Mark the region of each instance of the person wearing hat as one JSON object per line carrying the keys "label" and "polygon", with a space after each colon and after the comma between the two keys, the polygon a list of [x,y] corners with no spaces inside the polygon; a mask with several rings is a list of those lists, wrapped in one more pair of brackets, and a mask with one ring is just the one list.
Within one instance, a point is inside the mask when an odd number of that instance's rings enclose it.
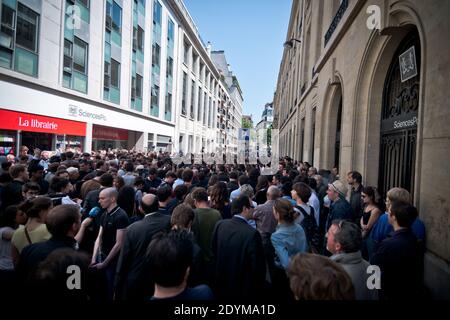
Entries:
{"label": "person wearing hat", "polygon": [[347,220],[351,221],[353,216],[353,212],[349,202],[345,199],[348,189],[340,180],[337,180],[332,183],[328,184],[327,196],[331,202],[330,207],[330,211],[327,219],[325,231],[329,229],[333,221],[338,219],[343,220]]}

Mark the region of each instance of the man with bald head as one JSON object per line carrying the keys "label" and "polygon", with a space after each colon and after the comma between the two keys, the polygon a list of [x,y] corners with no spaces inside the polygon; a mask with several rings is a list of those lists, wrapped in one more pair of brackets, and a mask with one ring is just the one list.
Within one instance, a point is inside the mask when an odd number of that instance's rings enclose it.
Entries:
{"label": "man with bald head", "polygon": [[113,298],[113,290],[114,280],[118,257],[124,241],[127,226],[129,225],[129,220],[128,216],[124,210],[120,208],[117,204],[118,191],[114,188],[104,188],[99,195],[99,201],[100,205],[104,211],[100,220],[100,229],[95,243],[91,266],[97,269],[105,271],[108,287],[109,300]]}
{"label": "man with bald head", "polygon": [[166,231],[170,230],[170,215],[168,215],[158,212],[158,198],[153,194],[147,194],[142,197],[139,209],[145,216],[142,220],[134,223],[129,226],[126,234],[123,247],[120,253],[117,270],[115,286],[116,299],[121,300],[145,300],[150,298],[153,294],[153,283],[150,275],[146,269],[145,256],[147,248],[153,236],[160,231]]}

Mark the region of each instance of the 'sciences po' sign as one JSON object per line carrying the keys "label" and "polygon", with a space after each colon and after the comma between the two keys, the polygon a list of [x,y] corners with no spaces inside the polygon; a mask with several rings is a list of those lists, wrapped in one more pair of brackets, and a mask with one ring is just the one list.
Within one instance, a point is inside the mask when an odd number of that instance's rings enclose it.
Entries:
{"label": "'sciences po' sign", "polygon": [[86,123],[79,122],[50,117],[41,116],[32,114],[16,112],[7,110],[0,110],[0,120],[2,118],[1,129],[18,130],[33,132],[51,133],[58,134],[63,134],[79,136],[86,136]]}

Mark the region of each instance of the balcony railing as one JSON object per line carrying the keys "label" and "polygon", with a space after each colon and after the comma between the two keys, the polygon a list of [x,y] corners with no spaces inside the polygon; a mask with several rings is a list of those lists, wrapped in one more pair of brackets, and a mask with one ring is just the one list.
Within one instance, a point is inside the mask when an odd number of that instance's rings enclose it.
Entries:
{"label": "balcony railing", "polygon": [[330,26],[325,34],[325,42],[324,47],[327,44],[338,25],[342,18],[348,6],[348,0],[342,0],[337,12],[332,21]]}

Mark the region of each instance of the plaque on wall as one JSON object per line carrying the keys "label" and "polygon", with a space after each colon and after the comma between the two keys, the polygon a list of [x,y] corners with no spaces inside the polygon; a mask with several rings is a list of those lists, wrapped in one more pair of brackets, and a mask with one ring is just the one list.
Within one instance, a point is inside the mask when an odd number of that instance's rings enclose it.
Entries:
{"label": "plaque on wall", "polygon": [[407,50],[399,56],[400,73],[401,77],[401,82],[404,82],[416,76],[417,74],[417,68],[415,51],[415,47],[413,46]]}

